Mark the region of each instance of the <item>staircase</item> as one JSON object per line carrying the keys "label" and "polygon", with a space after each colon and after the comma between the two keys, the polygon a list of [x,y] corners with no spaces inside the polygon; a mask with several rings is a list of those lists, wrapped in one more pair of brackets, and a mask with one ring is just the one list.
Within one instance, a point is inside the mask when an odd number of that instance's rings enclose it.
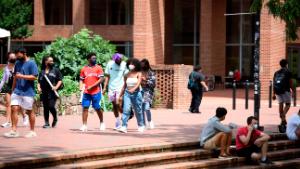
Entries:
{"label": "staircase", "polygon": [[[159,143],[148,145],[138,145],[119,148],[112,148],[89,151],[85,151],[74,153],[59,154],[47,157],[31,158],[21,160],[19,159],[4,163],[0,163],[0,168],[53,168],[57,169],[84,168],[133,168],[156,169],[161,169],[170,168],[175,169],[198,168],[220,168],[225,169],[229,168],[244,169],[273,168],[300,168],[300,147],[299,143],[289,141],[284,134],[271,134],[272,139],[269,143],[269,158],[275,163],[270,166],[248,165],[245,164],[245,158],[237,157],[226,159],[218,159],[216,153],[199,148],[199,142],[169,143]],[[232,151],[235,152],[235,147],[232,145]]]}

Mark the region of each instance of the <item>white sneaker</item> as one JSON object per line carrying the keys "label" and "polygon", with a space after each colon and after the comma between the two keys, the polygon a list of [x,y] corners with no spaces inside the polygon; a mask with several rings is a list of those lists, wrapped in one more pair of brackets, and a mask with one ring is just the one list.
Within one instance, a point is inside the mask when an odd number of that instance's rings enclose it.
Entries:
{"label": "white sneaker", "polygon": [[113,129],[117,130],[121,128],[122,127],[121,124],[121,120],[119,119],[117,119],[115,124],[115,128]]}
{"label": "white sneaker", "polygon": [[150,121],[148,124],[148,128],[150,129],[154,129],[155,127],[154,123],[152,122],[154,121]]}
{"label": "white sneaker", "polygon": [[145,127],[143,125],[142,127],[138,127],[138,132],[139,132],[143,133],[145,129]]}
{"label": "white sneaker", "polygon": [[123,126],[119,128],[118,131],[123,133],[127,133],[127,128]]}
{"label": "white sneaker", "polygon": [[29,132],[29,133],[24,136],[27,138],[32,138],[37,136],[36,132],[32,131]]}
{"label": "white sneaker", "polygon": [[4,136],[10,138],[15,138],[19,137],[19,133],[15,131],[12,130],[6,133],[4,133]]}
{"label": "white sneaker", "polygon": [[23,124],[24,126],[28,126],[29,124],[29,117],[26,113],[25,116],[23,119]]}
{"label": "white sneaker", "polygon": [[1,127],[6,128],[11,127],[11,123],[9,122],[5,122],[7,123],[3,123],[1,126]]}
{"label": "white sneaker", "polygon": [[106,129],[105,124],[106,123],[100,123],[100,131],[104,131]]}
{"label": "white sneaker", "polygon": [[79,130],[83,132],[87,132],[87,126],[86,125],[82,125],[82,126]]}

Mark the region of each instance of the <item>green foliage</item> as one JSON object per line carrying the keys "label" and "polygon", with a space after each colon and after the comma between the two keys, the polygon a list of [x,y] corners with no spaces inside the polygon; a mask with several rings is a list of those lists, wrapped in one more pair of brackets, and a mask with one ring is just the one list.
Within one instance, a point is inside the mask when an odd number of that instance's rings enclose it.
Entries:
{"label": "green foliage", "polygon": [[73,94],[79,94],[80,92],[79,88],[79,84],[78,81],[76,81],[72,80],[72,77],[70,76],[66,76],[63,78],[63,82],[64,86],[63,89],[59,91],[59,94],[63,96],[69,96]]}
{"label": "green foliage", "polygon": [[59,68],[64,76],[71,76],[73,80],[78,79],[80,70],[83,66],[87,64],[86,57],[87,53],[93,52],[97,54],[97,62],[101,64],[104,68],[107,62],[111,59],[111,57],[116,51],[115,45],[109,43],[109,41],[105,40],[98,35],[93,35],[93,33],[87,29],[82,29],[82,30],[68,39],[64,38],[58,38],[48,46],[47,46],[45,50],[41,52],[35,54],[36,62],[40,65],[43,57],[49,55],[56,57],[56,63]]}
{"label": "green foliage", "polygon": [[[268,8],[270,13],[275,17],[277,17],[286,22],[286,29],[287,39],[290,40],[295,40],[299,38],[297,35],[298,26],[297,26],[296,22],[300,17],[300,1],[298,0],[287,0],[283,1],[279,0],[269,0],[266,4]],[[250,10],[256,12],[261,10],[263,2],[263,0],[254,0],[253,2]]]}
{"label": "green foliage", "polygon": [[0,28],[2,28],[11,31],[11,37],[16,39],[25,38],[31,36],[33,30],[28,27],[32,13],[32,4],[27,1],[21,0],[0,0]]}
{"label": "green foliage", "polygon": [[0,71],[0,79],[2,79],[4,71],[3,67]]}

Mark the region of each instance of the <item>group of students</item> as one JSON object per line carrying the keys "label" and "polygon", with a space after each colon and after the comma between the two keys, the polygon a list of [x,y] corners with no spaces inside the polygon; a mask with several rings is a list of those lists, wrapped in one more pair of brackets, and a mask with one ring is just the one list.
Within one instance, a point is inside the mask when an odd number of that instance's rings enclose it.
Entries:
{"label": "group of students", "polygon": [[[247,125],[238,129],[236,135],[235,139],[236,147],[236,154],[241,157],[246,157],[247,161],[258,161],[263,164],[273,164],[267,157],[268,147],[268,142],[271,137],[267,134],[263,132],[258,129],[258,120],[255,116],[251,116],[247,118]],[[200,135],[200,144],[204,149],[213,150],[220,147],[220,153],[219,158],[230,158],[231,156],[230,145],[231,147],[233,129],[238,127],[232,123],[227,126],[221,123],[225,119],[227,112],[226,108],[220,107],[216,109],[215,116],[209,119],[207,124],[204,127]],[[287,123],[287,131],[286,133],[288,138],[293,141],[300,141],[300,109],[297,113],[291,116]]]}
{"label": "group of students", "polygon": [[[97,64],[97,57],[95,53],[90,53],[86,56],[88,64],[81,69],[80,74],[80,89],[82,92],[82,98],[81,102],[83,109],[82,118],[83,124],[80,130],[84,132],[88,130],[87,124],[88,110],[91,104],[99,116],[100,124],[99,130],[105,130],[105,126],[100,102],[103,94],[105,94],[108,88],[108,96],[113,105],[113,111],[116,118],[115,129],[120,132],[127,133],[127,121],[135,114],[137,120],[139,132],[144,132],[147,118],[147,124],[150,129],[154,129],[154,124],[152,120],[150,108],[153,100],[156,80],[155,75],[151,68],[148,59],[140,60],[133,58],[125,62],[122,54],[117,53],[112,56],[112,60],[108,62],[104,73],[101,66]],[[35,93],[35,80],[38,80],[37,90],[41,95],[40,97],[42,101],[44,110],[44,119],[45,123],[44,128],[56,127],[58,119],[57,117],[56,102],[59,97],[57,92],[63,85],[62,81],[63,76],[59,69],[54,66],[54,60],[52,56],[46,56],[43,58],[40,73],[34,60],[30,59],[27,55],[26,49],[20,48],[14,53],[12,52],[8,53],[8,63],[4,69],[4,74],[0,86],[1,93],[6,93],[6,110],[7,121],[0,126],[5,127],[12,127],[9,132],[4,133],[4,137],[20,137],[17,131],[18,117],[18,113],[23,113],[23,124],[26,125],[30,124],[30,132],[24,136],[28,138],[37,136],[35,129],[35,114],[33,108]],[[53,117],[52,125],[49,123],[49,111]],[[104,88],[102,91],[101,83],[104,82]]]}

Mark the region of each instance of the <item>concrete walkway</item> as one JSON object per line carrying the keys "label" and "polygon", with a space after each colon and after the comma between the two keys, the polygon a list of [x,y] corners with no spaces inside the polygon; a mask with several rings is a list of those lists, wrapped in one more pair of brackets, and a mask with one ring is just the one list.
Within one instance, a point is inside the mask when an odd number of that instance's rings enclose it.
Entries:
{"label": "concrete walkway", "polygon": [[[156,127],[154,130],[147,130],[142,134],[137,132],[137,124],[135,118],[130,120],[128,133],[124,135],[113,130],[115,120],[112,112],[105,112],[105,121],[107,130],[102,132],[98,130],[99,122],[95,113],[90,115],[88,121],[89,132],[83,133],[78,130],[81,125],[81,115],[63,116],[59,117],[58,127],[53,129],[43,129],[43,116],[37,117],[36,130],[38,137],[29,139],[23,137],[29,129],[29,127],[23,127],[20,122],[19,131],[22,137],[13,139],[7,139],[2,136],[4,132],[9,131],[9,129],[0,128],[0,161],[5,161],[12,158],[47,155],[62,152],[73,152],[83,150],[88,150],[111,147],[116,147],[139,144],[150,144],[162,142],[171,142],[194,141],[198,139],[201,128],[211,116],[215,115],[215,110],[218,106],[222,106],[228,108],[228,114],[224,123],[234,122],[239,125],[245,125],[247,117],[253,114],[253,100],[249,101],[249,110],[244,110],[244,100],[240,99],[237,100],[237,110],[232,111],[231,106],[232,100],[227,97],[215,97],[205,94],[201,107],[202,114],[192,114],[185,110],[177,110],[159,109],[153,110],[153,117]],[[280,121],[277,111],[278,105],[273,101],[273,108],[269,110],[267,101],[262,101],[261,106],[261,124],[265,126],[265,131],[277,132],[277,125]],[[288,116],[299,110],[299,107],[292,107],[289,112]],[[5,117],[0,117],[0,123],[5,121]],[[20,121],[22,121],[20,116]]]}

